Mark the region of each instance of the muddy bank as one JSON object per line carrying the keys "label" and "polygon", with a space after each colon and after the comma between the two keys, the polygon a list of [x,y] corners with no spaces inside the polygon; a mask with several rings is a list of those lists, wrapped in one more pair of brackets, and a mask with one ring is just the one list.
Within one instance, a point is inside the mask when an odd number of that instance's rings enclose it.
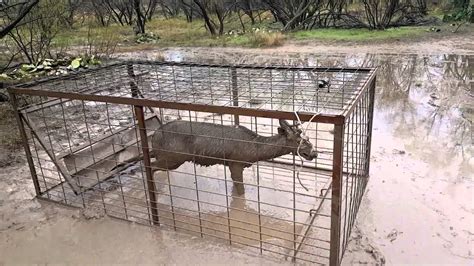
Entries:
{"label": "muddy bank", "polygon": [[410,40],[404,39],[380,42],[375,41],[359,42],[329,41],[291,41],[280,47],[272,48],[276,51],[281,52],[296,52],[331,54],[340,53],[349,54],[359,53],[400,54],[428,54],[432,55],[448,53],[463,54],[474,54],[474,29],[470,28],[463,33],[459,33],[455,35],[436,36],[436,33],[433,37]]}
{"label": "muddy bank", "polygon": [[[305,65],[310,66],[379,66],[375,111],[371,165],[371,177],[343,263],[379,263],[398,264],[403,263],[472,264],[474,259],[473,198],[474,167],[472,142],[473,100],[474,91],[472,85],[474,67],[473,56],[462,54],[410,55],[350,54],[287,53],[271,50],[256,50],[243,54],[231,49],[199,49],[165,50],[123,54],[127,57],[155,59],[159,56],[169,60],[183,61]],[[80,211],[67,209],[32,199],[34,192],[26,165],[15,165],[1,170],[0,185],[7,189],[1,190],[0,258],[8,258],[10,262],[40,263],[63,262],[77,263],[100,262],[108,263],[121,262],[159,262],[183,264],[196,263],[276,263],[268,260],[243,254],[241,249],[169,231],[164,231],[113,220],[93,214],[86,217],[98,216],[98,220],[87,219]],[[125,251],[122,260],[117,256],[117,248]],[[22,256],[27,252],[32,252],[30,258]]]}
{"label": "muddy bank", "polygon": [[186,48],[178,47],[158,48],[151,46],[139,47],[121,46],[117,47],[117,52],[130,55],[138,51],[144,51],[142,55],[146,58],[153,58],[155,51],[193,51],[200,54],[207,55],[233,53],[239,53],[240,56],[258,55],[262,54],[277,53],[283,55],[290,53],[302,53],[306,54],[311,53],[324,55],[333,54],[406,54],[436,55],[443,54],[455,54],[474,55],[474,26],[467,25],[462,32],[455,33],[448,33],[449,29],[443,29],[443,33],[433,33],[429,36],[421,38],[379,41],[375,40],[369,40],[364,42],[328,40],[288,40],[281,46],[265,48],[212,47],[202,47]]}
{"label": "muddy bank", "polygon": [[226,245],[174,232],[124,222],[104,217],[97,219],[85,220],[78,211],[55,210],[57,214],[47,220],[36,225],[15,229],[15,233],[11,233],[1,236],[0,250],[1,262],[9,264],[55,263],[64,264],[169,264],[192,265],[229,264],[239,263],[269,265],[276,261],[251,256],[241,253],[236,249]]}

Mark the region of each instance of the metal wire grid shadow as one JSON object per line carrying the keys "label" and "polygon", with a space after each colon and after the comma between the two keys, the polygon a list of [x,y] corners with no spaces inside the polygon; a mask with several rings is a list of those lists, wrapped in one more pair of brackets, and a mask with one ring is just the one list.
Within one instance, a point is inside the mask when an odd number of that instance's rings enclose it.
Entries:
{"label": "metal wire grid shadow", "polygon": [[[83,208],[90,207],[101,209],[110,216],[147,225],[159,225],[201,236],[218,239],[241,247],[246,251],[259,253],[293,261],[337,265],[341,262],[368,179],[376,69],[356,68],[314,68],[278,66],[270,67],[135,61],[126,61],[61,77],[49,78],[15,86],[8,89],[12,97],[34,185],[39,198]],[[312,160],[302,160],[299,148],[282,130],[285,126],[309,141],[318,155]],[[209,156],[211,149],[219,150],[219,156]],[[249,138],[239,138],[243,131]],[[205,143],[199,147],[196,140]]]}

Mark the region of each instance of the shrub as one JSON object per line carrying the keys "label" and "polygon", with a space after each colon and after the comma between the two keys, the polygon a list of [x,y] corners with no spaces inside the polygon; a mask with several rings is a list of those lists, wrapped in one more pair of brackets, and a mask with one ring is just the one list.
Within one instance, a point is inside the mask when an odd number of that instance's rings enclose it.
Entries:
{"label": "shrub", "polygon": [[16,55],[22,61],[26,61],[30,63],[36,63],[45,58],[52,58],[52,41],[63,26],[62,22],[63,20],[65,7],[63,1],[43,0],[26,15],[23,22],[18,24],[17,26],[8,33],[8,37],[5,44],[13,59]]}
{"label": "shrub", "polygon": [[252,46],[257,47],[272,47],[279,46],[283,44],[285,39],[285,35],[280,32],[272,32],[259,31],[251,33],[250,42]]}

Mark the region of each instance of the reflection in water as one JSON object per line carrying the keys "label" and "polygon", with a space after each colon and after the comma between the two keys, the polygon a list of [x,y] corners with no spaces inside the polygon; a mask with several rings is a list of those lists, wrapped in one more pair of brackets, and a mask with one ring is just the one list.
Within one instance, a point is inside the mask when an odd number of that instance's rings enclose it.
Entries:
{"label": "reflection in water", "polygon": [[464,55],[402,55],[396,54],[392,55],[368,54],[322,56],[309,54],[263,55],[218,52],[214,54],[194,52],[181,52],[181,56],[176,57],[177,52],[173,50],[173,55],[180,60],[213,63],[228,63],[268,65],[272,64],[304,66],[321,66],[378,67],[376,103],[376,107],[374,120],[375,130],[383,131],[392,137],[401,139],[407,151],[420,157],[440,169],[457,164],[453,177],[468,176],[473,170],[473,164],[469,161],[473,156],[472,122],[474,115],[473,99],[474,95],[473,71],[474,67],[474,56]]}

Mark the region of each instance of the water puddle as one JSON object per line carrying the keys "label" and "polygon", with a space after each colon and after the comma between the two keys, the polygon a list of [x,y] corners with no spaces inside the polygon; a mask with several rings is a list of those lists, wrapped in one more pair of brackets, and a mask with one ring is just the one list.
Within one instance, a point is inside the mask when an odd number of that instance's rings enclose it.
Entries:
{"label": "water puddle", "polygon": [[[474,259],[473,197],[474,165],[472,127],[474,116],[474,56],[453,54],[433,55],[365,54],[317,55],[304,53],[273,54],[269,52],[238,53],[222,49],[172,49],[162,52],[147,52],[151,58],[162,58],[172,61],[268,65],[273,64],[287,64],[301,66],[378,67],[372,150],[371,179],[358,218],[359,228],[377,244],[389,263],[468,263]],[[348,260],[359,262],[348,254]],[[353,251],[358,248],[348,248]]]}

